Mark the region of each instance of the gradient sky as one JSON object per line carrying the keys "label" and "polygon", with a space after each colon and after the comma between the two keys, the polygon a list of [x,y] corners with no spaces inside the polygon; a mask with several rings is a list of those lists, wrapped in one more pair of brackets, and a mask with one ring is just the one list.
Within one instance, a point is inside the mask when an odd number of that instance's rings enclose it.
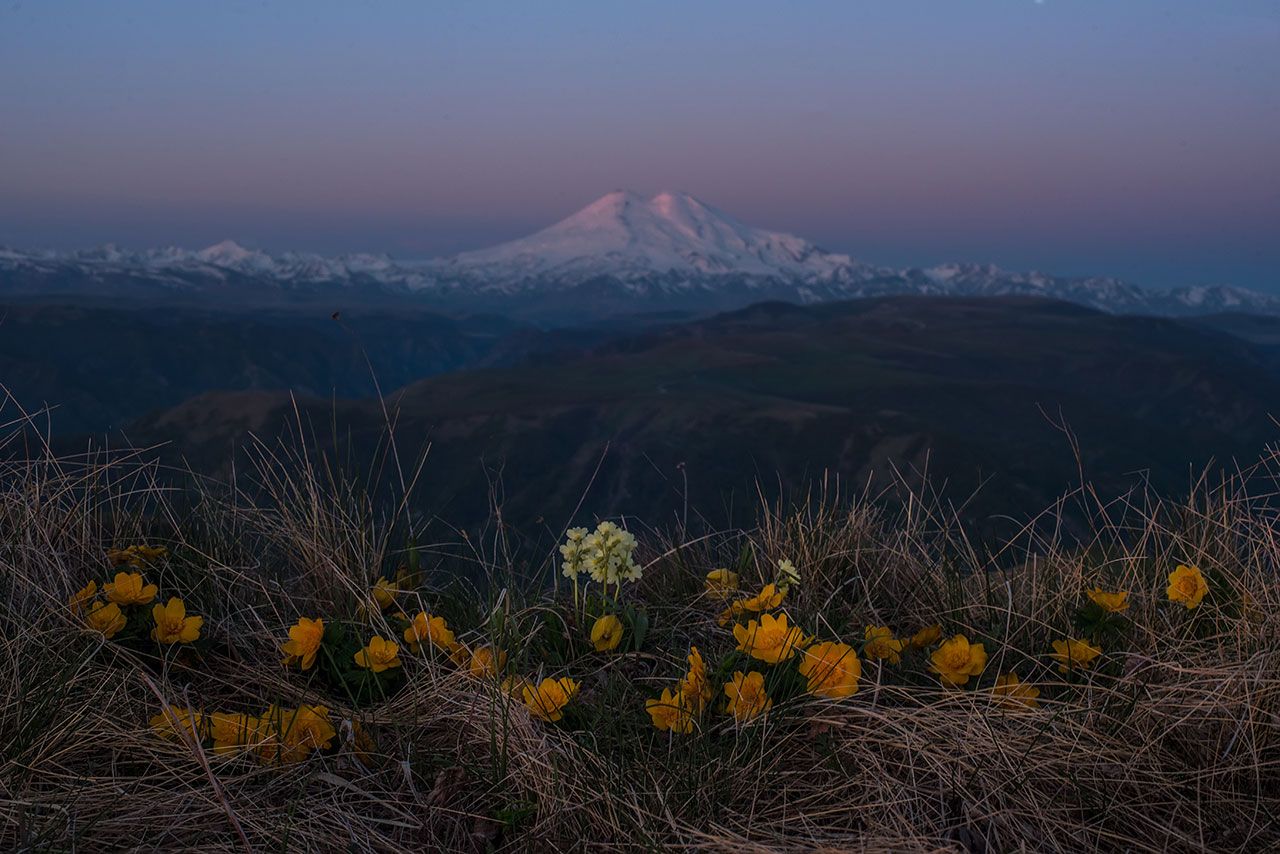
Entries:
{"label": "gradient sky", "polygon": [[1223,282],[1280,291],[1280,10],[1275,0],[874,0],[830,2],[319,2],[0,0],[0,243],[21,246],[209,244],[228,236],[266,250],[385,251],[400,257],[423,257],[486,245],[548,225],[613,188],[686,190],[752,224],[792,232],[871,262],[906,265],[965,259],[1070,274],[1117,274],[1151,286]]}

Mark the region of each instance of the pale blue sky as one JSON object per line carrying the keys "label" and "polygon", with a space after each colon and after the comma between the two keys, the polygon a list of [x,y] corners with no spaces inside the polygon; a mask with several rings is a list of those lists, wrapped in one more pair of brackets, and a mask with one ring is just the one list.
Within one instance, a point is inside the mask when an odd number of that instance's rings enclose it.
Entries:
{"label": "pale blue sky", "polygon": [[67,246],[99,243],[204,245],[228,236],[266,249],[368,250],[415,258],[483,245],[547,225],[614,187],[686,190],[752,224],[790,231],[869,261],[904,265],[969,259],[1069,273],[1116,273],[1152,285],[1221,281],[1280,290],[1280,5],[1269,0],[1014,0],[834,2],[243,2],[0,0],[0,244]]}

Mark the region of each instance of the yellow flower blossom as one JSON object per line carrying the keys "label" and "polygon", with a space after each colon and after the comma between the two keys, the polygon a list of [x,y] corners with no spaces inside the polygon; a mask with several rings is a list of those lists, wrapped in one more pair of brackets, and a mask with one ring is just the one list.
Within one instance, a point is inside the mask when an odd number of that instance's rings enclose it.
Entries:
{"label": "yellow flower blossom", "polygon": [[154,547],[143,545],[134,545],[123,549],[113,548],[107,550],[107,558],[111,566],[151,564],[167,556],[167,548],[162,546]]}
{"label": "yellow flower blossom", "polygon": [[444,618],[430,615],[425,612],[419,612],[411,621],[409,627],[404,630],[403,638],[413,652],[417,653],[420,649],[420,645],[425,641],[431,647],[448,651],[455,645],[456,641],[454,632],[450,630]]}
{"label": "yellow flower blossom", "polygon": [[903,642],[894,637],[891,629],[885,626],[878,626],[868,625],[864,632],[865,643],[862,651],[868,660],[886,660],[892,664],[898,664],[903,647]]}
{"label": "yellow flower blossom", "polygon": [[281,644],[281,651],[286,654],[282,662],[285,667],[299,662],[302,670],[309,670],[314,664],[323,639],[325,629],[323,620],[300,617],[296,625],[288,629],[289,640]]}
{"label": "yellow flower blossom", "polygon": [[113,638],[126,624],[126,619],[116,602],[109,603],[94,602],[85,617],[86,624],[90,629],[99,633],[108,639]]}
{"label": "yellow flower blossom", "polygon": [[646,710],[650,716],[655,727],[659,730],[686,734],[692,732],[694,727],[694,716],[689,699],[679,690],[664,689],[659,698],[646,699]]}
{"label": "yellow flower blossom", "polygon": [[907,642],[909,646],[915,649],[921,650],[933,645],[940,640],[942,633],[942,628],[940,624],[933,624],[933,625],[925,627],[916,632]]}
{"label": "yellow flower blossom", "polygon": [[501,683],[500,688],[503,693],[516,700],[522,700],[525,688],[533,688],[532,683],[525,677],[518,674],[505,677]]}
{"label": "yellow flower blossom", "polygon": [[496,677],[499,671],[505,667],[507,657],[504,651],[496,651],[490,645],[482,645],[472,651],[468,666],[469,673],[474,677],[491,679]]}
{"label": "yellow flower blossom", "polygon": [[809,691],[817,696],[834,699],[851,696],[857,692],[861,671],[861,664],[854,649],[845,643],[823,642],[809,648],[802,653],[798,668],[800,674],[806,677]]}
{"label": "yellow flower blossom", "polygon": [[371,589],[371,594],[375,602],[381,610],[385,611],[394,605],[396,600],[395,596],[399,592],[399,588],[397,584],[385,578],[379,578],[375,584]]}
{"label": "yellow flower blossom", "polygon": [[779,607],[785,599],[787,593],[787,589],[779,589],[776,584],[770,583],[765,585],[756,596],[735,603],[742,610],[758,613],[764,612]]}
{"label": "yellow flower blossom", "polygon": [[601,652],[613,650],[618,647],[623,636],[623,624],[617,616],[610,614],[602,616],[595,620],[590,633],[590,639],[596,651]]}
{"label": "yellow flower blossom", "polygon": [[243,713],[212,712],[207,717],[210,733],[214,743],[213,749],[216,754],[234,753],[247,746],[255,746],[265,738],[269,725],[260,718]]}
{"label": "yellow flower blossom", "polygon": [[469,668],[471,657],[471,652],[468,646],[460,642],[454,641],[448,648],[448,653],[449,657],[454,664],[461,668]]}
{"label": "yellow flower blossom", "polygon": [[712,697],[712,691],[707,677],[705,663],[698,648],[693,646],[687,658],[689,667],[686,673],[679,682],[678,691],[685,699],[686,704],[700,713]]}
{"label": "yellow flower blossom", "polygon": [[86,585],[71,596],[68,600],[68,606],[73,616],[79,616],[83,614],[86,606],[93,600],[97,592],[97,582],[92,580]]}
{"label": "yellow flower blossom", "polygon": [[337,732],[329,719],[329,709],[324,705],[304,705],[293,709],[272,706],[261,720],[270,726],[271,736],[258,748],[263,760],[291,764],[305,760],[314,750],[328,750]]}
{"label": "yellow flower blossom", "polygon": [[1088,598],[1108,613],[1120,613],[1128,610],[1130,604],[1128,601],[1129,591],[1106,592],[1099,588],[1095,588],[1086,591]]}
{"label": "yellow flower blossom", "polygon": [[745,625],[734,625],[733,634],[738,643],[737,649],[761,661],[772,664],[790,660],[800,647],[800,641],[803,633],[799,627],[789,626],[786,614],[781,614],[776,617],[767,613],[761,615],[759,622],[753,619]]}
{"label": "yellow flower blossom", "polygon": [[730,593],[737,590],[739,586],[739,575],[726,568],[716,568],[707,573],[704,584],[708,592],[722,596],[726,596]]}
{"label": "yellow flower blossom", "polygon": [[149,719],[150,727],[162,738],[174,741],[180,740],[186,735],[193,734],[199,742],[207,737],[207,725],[204,715],[200,712],[191,710],[184,706],[171,705]]}
{"label": "yellow flower blossom", "polygon": [[547,723],[562,720],[564,707],[571,701],[578,691],[579,685],[575,680],[567,677],[557,679],[545,678],[535,687],[531,685],[525,686],[522,691],[523,702],[532,716]]}
{"label": "yellow flower blossom", "polygon": [[1037,699],[1040,694],[1040,690],[1032,685],[1022,682],[1015,672],[999,675],[992,690],[994,700],[1001,706],[1008,709],[1033,708],[1038,708],[1039,704]]}
{"label": "yellow flower blossom", "polygon": [[154,601],[159,588],[154,584],[144,584],[142,573],[135,572],[131,573],[119,572],[114,576],[114,581],[104,584],[103,591],[109,601],[121,605],[144,605]]}
{"label": "yellow flower blossom", "polygon": [[938,674],[943,683],[958,687],[965,685],[971,677],[979,675],[985,667],[987,656],[982,643],[970,643],[964,635],[958,634],[945,642],[932,653],[929,669]]}
{"label": "yellow flower blossom", "polygon": [[375,673],[379,673],[389,669],[400,667],[401,663],[398,656],[399,646],[394,642],[375,635],[364,648],[354,654],[353,659],[358,666],[368,669]]}
{"label": "yellow flower blossom", "polygon": [[1168,578],[1167,595],[1170,601],[1179,602],[1185,605],[1186,609],[1194,609],[1199,605],[1208,591],[1208,585],[1202,573],[1198,567],[1192,566],[1178,565]]}
{"label": "yellow flower blossom", "polygon": [[773,703],[765,688],[763,675],[758,672],[745,673],[738,671],[733,674],[731,681],[724,686],[724,691],[729,699],[728,711],[739,723],[744,723],[768,712],[772,707]]}
{"label": "yellow flower blossom", "polygon": [[1051,643],[1055,651],[1049,656],[1059,663],[1059,671],[1064,674],[1076,669],[1088,669],[1103,650],[1093,646],[1084,640],[1070,638],[1065,640],[1058,640]]}
{"label": "yellow flower blossom", "polygon": [[170,599],[166,605],[154,605],[152,612],[155,625],[151,633],[152,639],[163,644],[190,643],[198,639],[203,622],[203,617],[186,615],[185,605],[181,599],[175,597]]}

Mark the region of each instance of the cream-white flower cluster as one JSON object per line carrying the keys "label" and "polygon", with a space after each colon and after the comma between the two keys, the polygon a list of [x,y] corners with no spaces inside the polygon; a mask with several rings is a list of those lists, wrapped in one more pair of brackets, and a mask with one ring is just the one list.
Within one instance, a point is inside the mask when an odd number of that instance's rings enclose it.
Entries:
{"label": "cream-white flower cluster", "polygon": [[785,590],[791,586],[799,586],[800,582],[800,574],[790,559],[779,559],[778,564],[777,586]]}
{"label": "cream-white flower cluster", "polygon": [[560,546],[560,553],[564,559],[562,563],[562,574],[567,578],[575,578],[585,571],[584,563],[585,553],[583,542],[588,532],[586,528],[571,528],[566,533],[566,542]]}
{"label": "cream-white flower cluster", "polygon": [[593,580],[603,584],[616,584],[624,580],[635,580],[641,578],[641,568],[634,562],[635,536],[614,523],[606,521],[600,523],[594,531],[588,534],[585,528],[570,529],[567,533],[566,542],[559,548],[563,557],[562,572],[566,577],[575,578],[584,572],[589,574]]}

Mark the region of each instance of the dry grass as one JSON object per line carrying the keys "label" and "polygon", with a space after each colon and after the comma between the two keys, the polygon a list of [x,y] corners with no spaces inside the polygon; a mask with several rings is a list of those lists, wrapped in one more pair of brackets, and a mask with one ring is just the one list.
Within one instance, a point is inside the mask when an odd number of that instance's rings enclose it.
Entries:
{"label": "dry grass", "polygon": [[[1093,520],[1088,537],[1065,536],[1059,506],[1005,545],[973,544],[933,501],[890,513],[861,498],[822,494],[798,510],[763,508],[758,528],[687,541],[640,535],[646,576],[627,595],[652,624],[641,650],[601,655],[584,643],[566,590],[548,591],[554,549],[507,543],[500,529],[433,547],[402,506],[381,517],[363,490],[323,467],[266,455],[246,486],[173,495],[158,485],[144,454],[58,461],[11,438],[0,478],[0,848],[7,850],[556,850],[859,851],[1008,850],[1259,851],[1280,846],[1280,578],[1280,550],[1271,495],[1250,495],[1280,469],[1277,458],[1178,503],[1139,493],[1105,506],[1084,491],[1071,497],[1074,516]],[[865,662],[860,692],[841,702],[797,696],[754,725],[738,727],[714,705],[691,736],[655,732],[643,704],[680,675],[689,643],[698,644],[718,680],[732,664],[733,639],[714,619],[723,604],[703,593],[702,576],[712,566],[736,566],[746,587],[765,581],[783,556],[805,574],[785,609],[812,632],[857,643],[866,623],[886,624],[905,635],[933,621],[984,642],[992,656],[976,690],[944,690],[916,652],[896,666]],[[299,614],[357,621],[389,635],[381,617],[356,616],[370,583],[404,561],[413,542],[427,577],[404,605],[446,614],[459,633],[505,646],[514,672],[572,674],[584,687],[562,725],[539,724],[495,687],[440,662],[406,657],[404,685],[388,698],[358,704],[314,678],[280,667],[278,644]],[[108,577],[107,547],[136,542],[163,543],[172,556],[147,574],[207,620],[200,652],[178,655],[102,640],[81,630],[64,603],[86,581]],[[340,726],[333,749],[288,767],[214,755],[201,743],[162,740],[148,726],[162,699],[195,708],[253,711],[270,704],[325,703]],[[1087,587],[1100,583],[1133,591],[1128,622],[1107,636],[1100,665],[1084,676],[1062,677],[1047,658],[1051,642],[1071,634]],[[1194,612],[1165,601],[1165,576],[1176,563],[1197,563],[1209,578],[1212,593]],[[1040,709],[1011,713],[992,703],[988,691],[997,674],[1013,670],[1042,689]],[[358,721],[376,742],[372,756],[356,751],[347,721]]]}

